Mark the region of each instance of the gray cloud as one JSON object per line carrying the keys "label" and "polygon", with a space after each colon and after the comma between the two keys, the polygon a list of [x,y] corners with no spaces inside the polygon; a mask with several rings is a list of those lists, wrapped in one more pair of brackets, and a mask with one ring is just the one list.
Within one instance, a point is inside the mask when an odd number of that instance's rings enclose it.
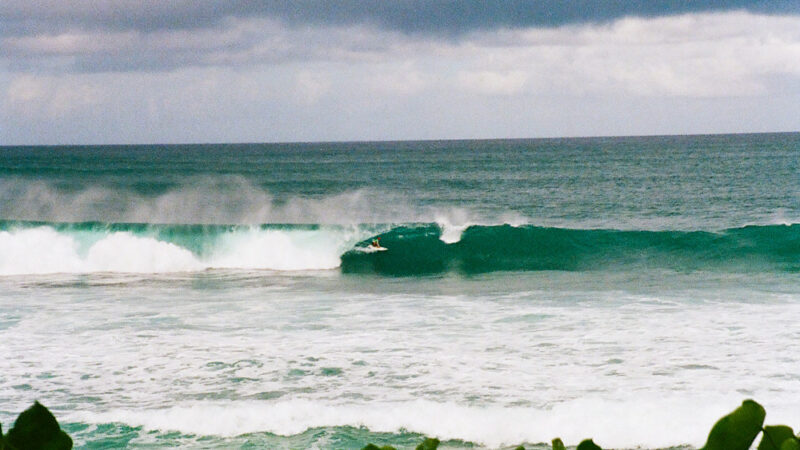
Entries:
{"label": "gray cloud", "polygon": [[297,26],[311,25],[334,26],[362,24],[405,33],[420,33],[452,35],[478,30],[511,27],[550,27],[576,23],[603,23],[627,16],[651,17],[687,13],[740,10],[770,14],[800,14],[800,4],[795,0],[711,0],[700,2],[688,2],[684,0],[553,0],[507,0],[499,2],[452,0],[408,0],[386,1],[362,0],[301,0],[285,1],[213,0],[117,0],[113,1],[65,0],[5,0],[0,6],[0,13],[4,18],[3,34],[15,36],[44,33],[59,33],[76,29],[154,32],[166,30],[216,27],[231,18],[273,18]]}
{"label": "gray cloud", "polygon": [[391,51],[418,40],[401,34],[360,27],[291,27],[273,19],[228,19],[225,24],[210,28],[188,29],[169,29],[145,33],[136,30],[116,31],[93,30],[3,38],[0,57],[7,59],[6,67],[18,72],[39,72],[48,73],[71,72],[119,72],[136,71],[149,72],[201,66],[244,66],[256,64],[271,64],[295,61],[359,61],[382,58],[395,53]]}
{"label": "gray cloud", "polygon": [[[119,0],[115,1],[63,0],[5,0],[0,6],[3,25],[0,29],[0,57],[12,71],[61,72],[155,71],[194,66],[252,64],[335,58],[346,60],[373,56],[414,40],[458,42],[477,32],[538,27],[548,28],[573,24],[606,23],[627,16],[653,17],[694,12],[741,10],[771,14],[800,14],[800,3],[795,0],[714,0],[702,2],[687,2],[680,0],[653,0],[645,2],[626,0],[507,0],[500,2],[441,0],[401,0],[395,1],[349,0],[329,1],[315,0],[273,1],[256,2],[243,0]],[[345,31],[353,28],[362,30],[356,34]]]}

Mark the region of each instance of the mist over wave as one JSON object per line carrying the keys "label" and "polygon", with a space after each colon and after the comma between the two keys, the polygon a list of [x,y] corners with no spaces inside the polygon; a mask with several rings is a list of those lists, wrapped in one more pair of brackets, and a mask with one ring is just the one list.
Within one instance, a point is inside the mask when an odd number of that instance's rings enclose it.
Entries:
{"label": "mist over wave", "polygon": [[444,243],[455,243],[470,225],[534,225],[548,227],[590,229],[715,231],[751,225],[789,225],[800,221],[792,208],[779,208],[746,221],[721,221],[716,218],[679,216],[631,217],[616,214],[603,216],[555,215],[529,216],[513,209],[497,208],[490,211],[464,202],[449,204],[445,201],[421,202],[410,194],[379,188],[362,188],[333,193],[298,194],[274,193],[245,177],[237,175],[185,177],[165,188],[142,193],[133,185],[115,185],[109,182],[71,184],[58,181],[14,177],[0,178],[0,220],[55,222],[81,222],[175,224],[230,224],[255,225],[275,223],[302,224],[435,223],[443,230],[441,238]]}
{"label": "mist over wave", "polygon": [[[240,176],[194,178],[183,181],[180,186],[159,193],[143,194],[131,189],[103,185],[68,189],[53,181],[14,179],[0,179],[0,220],[17,220],[51,222],[81,222],[94,221],[110,223],[193,224],[246,224],[251,225],[275,223],[314,224],[352,224],[375,223],[435,222],[460,227],[475,223],[492,223],[503,218],[480,217],[464,208],[452,207],[414,206],[398,193],[366,189],[316,196],[278,196]],[[517,221],[525,221],[520,215],[508,215]]]}

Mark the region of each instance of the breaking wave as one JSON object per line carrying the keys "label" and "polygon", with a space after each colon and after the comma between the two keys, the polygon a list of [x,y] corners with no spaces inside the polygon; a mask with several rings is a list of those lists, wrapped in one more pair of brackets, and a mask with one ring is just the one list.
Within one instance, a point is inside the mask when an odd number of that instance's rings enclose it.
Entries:
{"label": "breaking wave", "polygon": [[[450,228],[445,224],[309,225],[163,225],[89,222],[81,223],[59,223],[0,221],[0,275],[59,273],[119,272],[153,273],[197,271],[216,268],[285,271],[340,269],[344,273],[366,273],[395,276],[426,275],[448,273],[476,274],[499,271],[571,271],[660,269],[677,271],[794,272],[800,270],[800,224],[742,227],[715,232],[701,231],[635,231],[550,228],[527,225],[475,225]],[[377,236],[388,252],[368,252],[368,243]]]}
{"label": "breaking wave", "polygon": [[64,273],[117,272],[152,273],[199,271],[213,268],[232,269],[254,269],[284,271],[336,269],[340,264],[340,255],[360,240],[379,230],[370,226],[303,226],[299,225],[275,226],[108,224],[94,222],[73,224],[62,223],[0,222],[0,275]]}

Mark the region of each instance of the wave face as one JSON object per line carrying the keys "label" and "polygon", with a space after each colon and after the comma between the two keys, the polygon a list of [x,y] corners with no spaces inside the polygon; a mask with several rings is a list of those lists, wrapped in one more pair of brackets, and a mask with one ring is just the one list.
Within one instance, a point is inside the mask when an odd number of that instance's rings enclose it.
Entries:
{"label": "wave face", "polygon": [[342,271],[348,273],[374,273],[390,275],[436,274],[450,272],[476,274],[497,271],[540,271],[545,270],[578,271],[630,269],[660,269],[680,271],[715,270],[740,272],[761,271],[795,272],[800,270],[800,224],[789,225],[751,226],[715,232],[697,231],[642,231],[588,230],[523,226],[472,226],[463,231],[460,241],[449,243],[442,239],[442,231],[435,225],[395,228],[381,235],[381,243],[390,251],[368,254],[352,250],[342,256]]}

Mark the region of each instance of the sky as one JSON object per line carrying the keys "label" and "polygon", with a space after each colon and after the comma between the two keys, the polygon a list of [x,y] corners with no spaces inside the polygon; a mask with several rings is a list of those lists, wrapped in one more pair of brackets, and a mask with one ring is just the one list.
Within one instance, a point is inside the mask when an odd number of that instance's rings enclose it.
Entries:
{"label": "sky", "polygon": [[292,1],[202,0],[2,0],[0,12],[0,145],[116,144],[517,138],[800,131],[800,0],[747,1],[741,0],[551,0],[456,1],[448,0],[296,0]]}

